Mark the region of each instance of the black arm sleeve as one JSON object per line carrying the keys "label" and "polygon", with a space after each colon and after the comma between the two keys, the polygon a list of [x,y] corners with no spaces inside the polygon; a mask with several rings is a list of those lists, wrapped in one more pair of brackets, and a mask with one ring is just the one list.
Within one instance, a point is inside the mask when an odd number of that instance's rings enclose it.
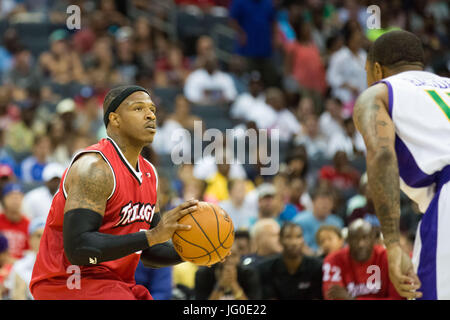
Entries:
{"label": "black arm sleeve", "polygon": [[70,263],[77,265],[88,265],[118,259],[138,251],[147,249],[149,246],[145,232],[139,232],[123,235],[113,235],[101,233],[97,231],[101,227],[103,216],[93,210],[79,208],[68,211],[64,214],[63,231],[64,251]]}
{"label": "black arm sleeve", "polygon": [[160,268],[175,265],[184,262],[175,250],[171,241],[167,241],[167,242],[154,245],[145,250],[142,251],[141,256],[141,260],[144,266],[152,268]]}

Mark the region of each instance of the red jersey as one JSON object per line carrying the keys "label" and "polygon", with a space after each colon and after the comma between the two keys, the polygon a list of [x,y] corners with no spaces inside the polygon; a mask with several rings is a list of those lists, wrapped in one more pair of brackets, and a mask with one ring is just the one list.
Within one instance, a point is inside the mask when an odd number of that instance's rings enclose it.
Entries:
{"label": "red jersey", "polygon": [[388,276],[388,264],[386,251],[384,247],[379,245],[375,245],[371,257],[365,262],[360,263],[352,259],[350,255],[350,251],[348,246],[328,255],[323,262],[323,297],[328,300],[327,293],[328,289],[334,285],[339,285],[347,289],[350,295],[359,300],[390,300],[403,299],[396,291]]}
{"label": "red jersey", "polygon": [[0,233],[4,234],[8,241],[9,252],[13,258],[18,259],[22,258],[24,251],[29,249],[29,238],[28,233],[29,221],[26,217],[22,217],[20,221],[16,222],[12,222],[6,218],[5,214],[1,213],[0,216]]}
{"label": "red jersey", "polygon": [[[87,148],[74,156],[72,162],[63,174],[58,192],[54,196],[33,270],[30,288],[33,294],[33,287],[36,283],[44,280],[61,282],[73,273],[72,268],[67,269],[71,264],[65,254],[63,244],[63,224],[66,195],[64,184],[65,178],[73,162],[82,154],[92,152],[99,153],[109,165],[114,175],[114,188],[107,202],[102,224],[98,231],[105,234],[120,235],[133,233],[149,229],[154,214],[157,197],[157,174],[153,165],[139,155],[137,170],[131,166],[114,141],[109,138],[101,140],[96,144]],[[81,278],[86,279],[118,280],[131,285],[135,284],[134,276],[136,268],[140,258],[140,251],[116,260],[97,263],[92,260],[92,265],[80,266]]]}

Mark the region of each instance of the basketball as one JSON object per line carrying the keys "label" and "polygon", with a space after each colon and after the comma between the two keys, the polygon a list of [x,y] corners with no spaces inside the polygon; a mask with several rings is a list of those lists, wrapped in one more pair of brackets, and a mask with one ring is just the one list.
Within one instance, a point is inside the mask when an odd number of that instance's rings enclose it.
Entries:
{"label": "basketball", "polygon": [[197,265],[209,266],[219,262],[227,256],[231,248],[234,241],[234,228],[233,223],[229,215],[220,206],[207,202],[198,202],[198,209],[194,212],[186,215],[178,221],[181,224],[191,225],[191,230],[179,230],[175,232],[172,238],[175,250],[184,260],[189,261]]}

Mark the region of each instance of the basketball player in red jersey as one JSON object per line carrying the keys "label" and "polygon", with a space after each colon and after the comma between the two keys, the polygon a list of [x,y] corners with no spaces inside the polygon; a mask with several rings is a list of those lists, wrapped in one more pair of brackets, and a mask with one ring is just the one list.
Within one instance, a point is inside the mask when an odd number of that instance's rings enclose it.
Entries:
{"label": "basketball player in red jersey", "polygon": [[[108,136],[77,154],[64,174],[58,191],[54,197],[33,271],[30,289],[34,299],[153,299],[147,289],[135,283],[134,274],[140,258],[146,266],[159,267],[171,265],[183,262],[169,241],[176,230],[189,230],[190,226],[176,223],[181,217],[196,210],[197,200],[188,201],[172,210],[160,215],[157,200],[158,177],[154,166],[140,155],[142,148],[152,142],[156,129],[156,107],[147,91],[140,86],[123,86],[111,90],[104,99],[104,120]],[[78,286],[73,276],[79,276]]]}

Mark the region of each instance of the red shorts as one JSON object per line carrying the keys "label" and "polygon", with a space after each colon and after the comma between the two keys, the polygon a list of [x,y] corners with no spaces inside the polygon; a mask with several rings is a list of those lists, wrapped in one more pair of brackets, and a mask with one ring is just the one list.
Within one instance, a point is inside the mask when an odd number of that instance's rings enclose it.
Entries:
{"label": "red shorts", "polygon": [[82,279],[79,288],[69,289],[65,281],[42,280],[34,284],[31,289],[31,293],[36,300],[153,300],[153,299],[147,288],[141,285],[131,284],[116,280],[92,279]]}

